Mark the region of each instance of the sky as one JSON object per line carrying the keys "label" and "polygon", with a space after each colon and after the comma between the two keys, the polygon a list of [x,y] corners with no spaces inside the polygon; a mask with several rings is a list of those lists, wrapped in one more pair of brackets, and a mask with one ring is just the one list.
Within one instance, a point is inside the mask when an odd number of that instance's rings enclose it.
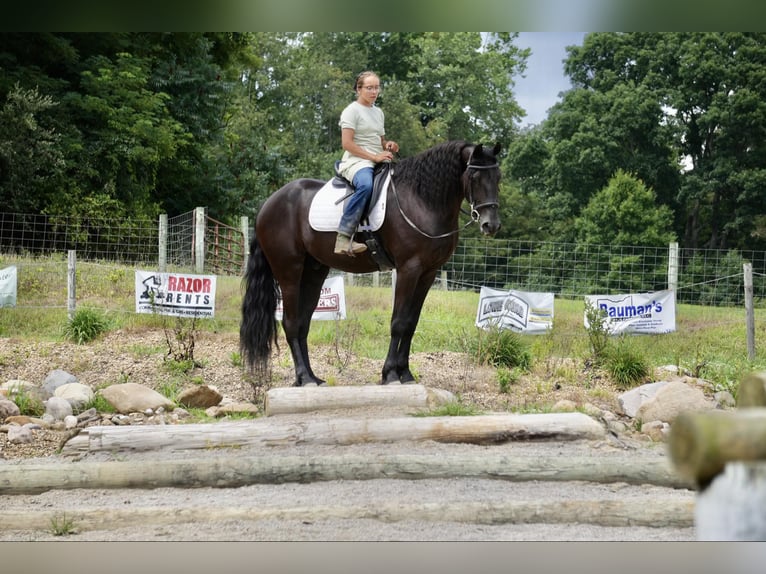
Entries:
{"label": "sky", "polygon": [[558,94],[571,88],[571,84],[563,71],[563,61],[566,56],[565,47],[569,45],[581,45],[585,34],[581,32],[520,32],[516,44],[521,48],[530,48],[532,52],[527,61],[527,68],[524,77],[518,76],[514,79],[516,83],[514,90],[517,102],[528,114],[519,122],[522,127],[532,124],[539,124],[547,115],[547,110],[558,101]]}

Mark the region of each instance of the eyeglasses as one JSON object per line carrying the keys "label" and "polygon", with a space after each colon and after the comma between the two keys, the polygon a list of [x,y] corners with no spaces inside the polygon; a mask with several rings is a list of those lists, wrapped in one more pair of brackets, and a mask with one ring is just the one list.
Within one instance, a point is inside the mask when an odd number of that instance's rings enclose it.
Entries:
{"label": "eyeglasses", "polygon": [[381,87],[379,86],[363,86],[362,88],[370,92],[378,91],[378,93],[381,89]]}

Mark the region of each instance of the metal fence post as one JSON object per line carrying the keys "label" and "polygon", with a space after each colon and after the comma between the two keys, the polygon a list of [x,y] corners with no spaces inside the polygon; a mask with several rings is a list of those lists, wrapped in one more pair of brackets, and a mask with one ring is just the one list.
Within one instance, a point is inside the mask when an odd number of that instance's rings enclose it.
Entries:
{"label": "metal fence post", "polygon": [[69,320],[73,319],[76,309],[76,250],[68,250],[67,275],[67,307]]}

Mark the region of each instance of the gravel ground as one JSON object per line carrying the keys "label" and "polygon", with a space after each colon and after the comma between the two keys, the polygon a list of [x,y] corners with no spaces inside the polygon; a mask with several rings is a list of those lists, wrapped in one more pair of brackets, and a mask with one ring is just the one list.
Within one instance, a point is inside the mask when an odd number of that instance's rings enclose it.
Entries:
{"label": "gravel ground", "polygon": [[[582,523],[490,523],[482,519],[481,507],[469,518],[456,518],[460,510],[478,504],[488,509],[517,504],[563,505],[580,501],[620,501],[642,505],[694,502],[694,491],[642,485],[453,478],[408,480],[382,478],[363,481],[346,480],[304,484],[256,484],[235,488],[83,489],[50,491],[34,495],[0,495],[0,507],[8,513],[19,512],[42,517],[44,527],[19,530],[8,529],[0,516],[0,541],[286,541],[493,541],[498,540],[559,541],[683,541],[696,539],[693,527],[604,526]],[[118,332],[88,346],[0,339],[0,380],[21,379],[41,383],[49,371],[61,367],[96,389],[110,383],[131,381],[157,388],[173,380],[163,361],[164,334],[155,332]],[[616,393],[603,378],[583,370],[584,385],[572,385],[551,375],[552,365],[515,384],[509,393],[500,393],[492,370],[474,366],[460,353],[414,354],[412,364],[426,386],[451,390],[464,402],[495,413],[526,405],[549,405],[562,398],[614,410]],[[186,453],[178,452],[86,455],[81,461],[128,460],[141,465],[176,457],[254,456],[279,453],[318,456],[346,453],[374,456],[395,453],[457,454],[487,452],[526,457],[581,456],[596,457],[665,456],[665,447],[634,434],[616,440],[501,444],[485,446],[432,443],[361,444],[341,447],[297,445],[283,450]],[[193,374],[234,400],[253,400],[254,391],[231,360],[237,345],[235,335],[204,334],[197,343],[195,355],[204,365]],[[77,462],[56,453],[63,434],[39,430],[32,448],[17,448],[0,435],[0,465],[17,465],[21,473],[25,464],[61,463],[63,473],[75,469]],[[348,357],[341,362],[335,349],[315,351],[315,371],[339,384],[375,384],[378,379],[381,362]],[[107,529],[77,522],[81,512],[111,512],[117,516]],[[290,385],[292,369],[284,354],[274,360],[274,385]],[[71,531],[63,536],[55,536],[54,519],[59,525],[71,519]],[[145,511],[142,522],[125,525],[121,513],[138,515]]]}

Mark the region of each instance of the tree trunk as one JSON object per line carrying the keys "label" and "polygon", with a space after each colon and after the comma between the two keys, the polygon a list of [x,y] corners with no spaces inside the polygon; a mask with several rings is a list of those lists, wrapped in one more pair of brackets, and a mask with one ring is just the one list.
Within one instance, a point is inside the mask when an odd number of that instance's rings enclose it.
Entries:
{"label": "tree trunk", "polygon": [[265,403],[265,414],[269,416],[278,414],[299,413],[322,410],[373,407],[411,407],[432,408],[455,400],[454,395],[448,391],[440,389],[430,389],[420,385],[367,385],[363,386],[311,387],[289,387],[272,389],[267,392]]}
{"label": "tree trunk", "polygon": [[703,489],[723,470],[727,462],[766,460],[766,408],[753,407],[736,411],[713,411],[701,413],[683,413],[677,417],[672,426],[668,442],[672,461],[682,478],[693,482]]}
{"label": "tree trunk", "polygon": [[517,440],[567,440],[604,438],[605,431],[601,424],[583,413],[553,413],[544,414],[426,417],[405,417],[382,419],[346,419],[314,420],[297,423],[283,423],[270,419],[208,424],[157,425],[116,427],[98,426],[87,427],[65,443],[62,449],[62,454],[105,451],[180,450],[254,446],[282,446],[300,444],[353,444],[371,442],[417,441],[430,440],[449,443],[497,444]]}
{"label": "tree trunk", "polygon": [[149,464],[117,461],[99,462],[81,462],[69,465],[58,463],[42,463],[0,466],[0,495],[31,494],[57,489],[94,488],[98,489],[179,487],[184,488],[211,487],[235,487],[257,484],[301,483],[340,480],[403,479],[407,480],[464,477],[516,481],[584,481],[604,483],[621,482],[633,484],[649,484],[674,488],[686,488],[694,486],[681,480],[666,459],[633,457],[597,458],[580,456],[532,457],[517,457],[493,454],[425,455],[376,454],[372,455],[355,455],[351,454],[316,456],[278,455],[235,457],[224,454],[195,459],[157,460]]}

